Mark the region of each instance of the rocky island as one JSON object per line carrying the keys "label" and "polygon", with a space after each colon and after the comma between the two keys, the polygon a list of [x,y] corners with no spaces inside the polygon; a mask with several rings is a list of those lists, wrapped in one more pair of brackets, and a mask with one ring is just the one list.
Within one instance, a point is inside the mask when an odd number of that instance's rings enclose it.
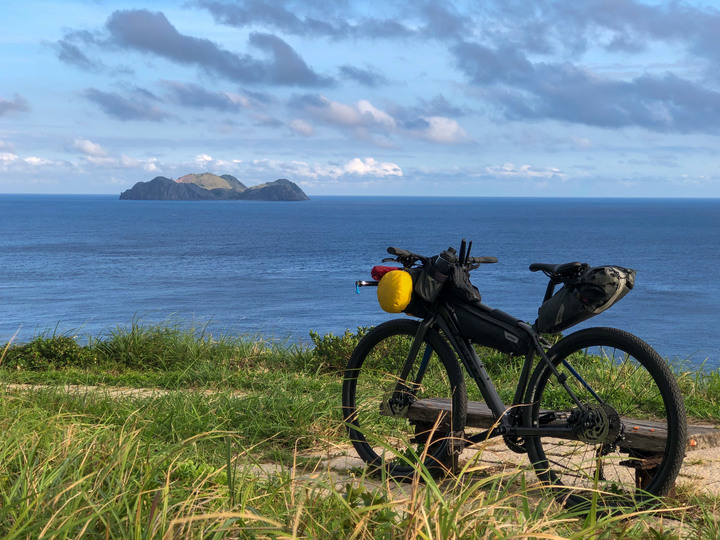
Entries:
{"label": "rocky island", "polygon": [[219,176],[211,173],[201,174],[188,174],[176,180],[158,176],[147,182],[138,182],[131,189],[124,191],[120,194],[120,200],[160,200],[183,201],[218,200],[296,201],[310,200],[298,185],[286,179],[280,179],[259,185],[248,187],[233,176],[227,174]]}

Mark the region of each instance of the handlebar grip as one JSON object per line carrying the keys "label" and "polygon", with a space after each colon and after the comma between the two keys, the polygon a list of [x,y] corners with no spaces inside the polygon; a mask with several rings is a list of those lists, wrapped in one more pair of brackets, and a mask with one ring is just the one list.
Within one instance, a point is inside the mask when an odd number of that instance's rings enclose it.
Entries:
{"label": "handlebar grip", "polygon": [[495,257],[489,256],[485,256],[487,257],[469,257],[468,259],[468,263],[473,264],[488,264],[497,263],[498,261],[499,260]]}
{"label": "handlebar grip", "polygon": [[394,255],[398,257],[408,258],[412,256],[411,252],[408,251],[403,249],[392,247],[388,247],[387,250],[388,253]]}

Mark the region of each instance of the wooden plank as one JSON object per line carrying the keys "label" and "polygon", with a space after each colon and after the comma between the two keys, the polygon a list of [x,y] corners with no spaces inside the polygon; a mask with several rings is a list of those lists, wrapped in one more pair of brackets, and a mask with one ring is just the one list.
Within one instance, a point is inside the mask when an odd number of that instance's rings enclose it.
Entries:
{"label": "wooden plank", "polygon": [[[437,420],[439,412],[451,413],[451,400],[448,398],[429,398],[414,402],[410,407],[407,413],[407,417],[412,420],[433,423]],[[468,402],[467,407],[467,418],[466,423],[467,427],[483,428],[487,429],[491,427],[496,423],[492,413],[487,405],[483,402]]]}
{"label": "wooden plank", "polygon": [[720,447],[720,430],[712,426],[702,425],[688,425],[688,445],[686,450],[699,450],[709,448]]}
{"label": "wooden plank", "polygon": [[[622,418],[626,427],[625,440],[621,445],[631,449],[657,452],[661,452],[664,448],[666,436],[666,429],[662,424],[646,420]],[[432,423],[436,421],[440,413],[449,413],[451,409],[451,402],[449,398],[430,398],[417,401],[408,409],[407,416],[410,420]],[[686,443],[686,451],[696,450],[720,446],[720,430],[712,426],[696,425],[688,425],[688,435]],[[491,411],[484,402],[468,402],[466,426],[476,428],[488,429],[495,425],[495,419]]]}

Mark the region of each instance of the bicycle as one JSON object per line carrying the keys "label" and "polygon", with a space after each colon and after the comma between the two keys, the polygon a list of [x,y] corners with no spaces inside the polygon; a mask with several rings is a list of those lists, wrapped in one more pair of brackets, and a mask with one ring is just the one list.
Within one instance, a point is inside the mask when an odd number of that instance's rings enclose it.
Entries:
{"label": "bicycle", "polygon": [[[673,487],[684,456],[687,429],[683,401],[677,382],[665,361],[646,343],[626,331],[601,327],[579,330],[550,344],[544,331],[559,332],[602,311],[620,299],[634,285],[634,271],[626,269],[625,292],[614,292],[601,308],[586,310],[589,300],[578,293],[603,297],[602,290],[592,290],[590,275],[593,270],[585,263],[531,264],[530,271],[542,271],[549,279],[537,322],[529,324],[482,303],[476,288],[470,283],[469,273],[482,265],[497,262],[495,257],[470,257],[470,245],[463,239],[459,254],[452,248],[432,258],[392,247],[387,250],[401,267],[375,267],[390,276],[398,269],[408,273],[412,284],[401,310],[415,318],[392,319],[375,327],[360,340],[349,361],[343,379],[342,405],[350,439],[359,456],[371,467],[401,479],[413,477],[421,464],[431,471],[451,471],[458,466],[458,456],[466,446],[501,436],[510,450],[527,454],[538,478],[565,504],[573,506],[595,502],[604,506],[637,505],[664,495]],[[509,355],[511,360],[524,357],[515,389],[503,400],[479,355],[478,348]],[[468,425],[469,411],[467,386],[461,364],[476,386],[482,402],[470,401],[474,429]],[[386,276],[380,275],[372,281],[358,281],[355,286],[382,286]],[[615,267],[602,267],[612,283]]]}

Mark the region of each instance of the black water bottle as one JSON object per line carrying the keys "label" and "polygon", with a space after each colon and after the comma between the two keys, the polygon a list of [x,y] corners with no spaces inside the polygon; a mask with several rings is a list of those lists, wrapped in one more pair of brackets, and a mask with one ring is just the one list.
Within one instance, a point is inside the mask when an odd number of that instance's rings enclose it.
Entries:
{"label": "black water bottle", "polygon": [[450,247],[446,250],[445,250],[438,256],[436,258],[433,265],[436,271],[443,275],[448,275],[453,264],[455,264],[457,260],[456,251],[454,248]]}

